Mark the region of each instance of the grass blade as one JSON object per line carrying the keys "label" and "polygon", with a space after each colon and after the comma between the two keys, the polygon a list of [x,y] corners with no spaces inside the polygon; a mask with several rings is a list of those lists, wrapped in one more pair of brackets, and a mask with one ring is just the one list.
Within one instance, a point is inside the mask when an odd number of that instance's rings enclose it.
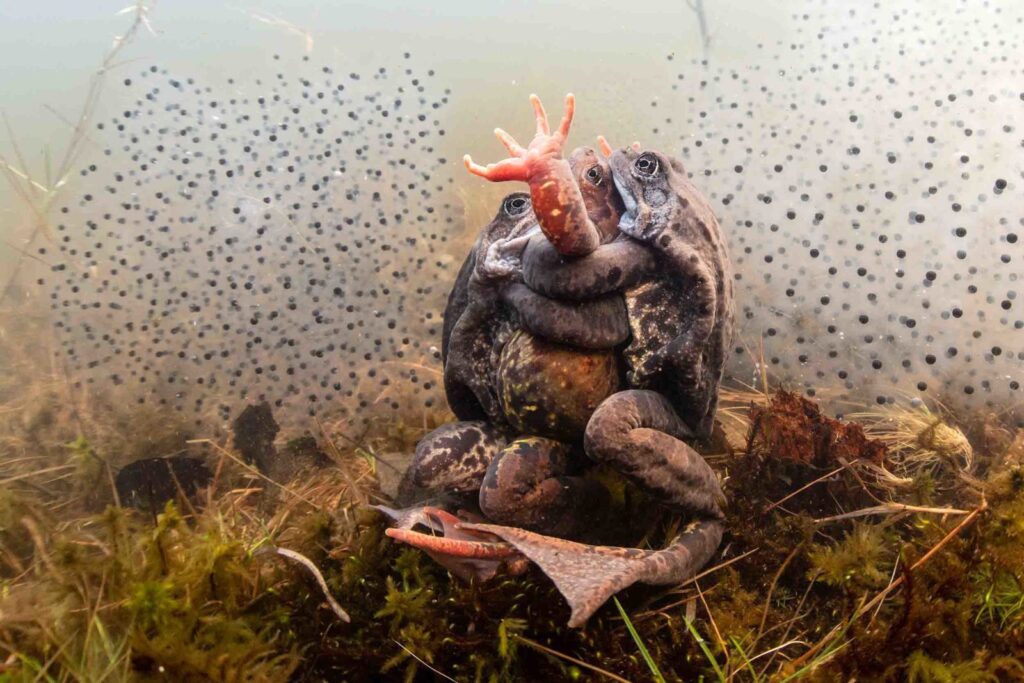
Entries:
{"label": "grass blade", "polygon": [[617,599],[613,597],[614,602],[620,614],[624,621],[631,636],[636,644],[656,683],[665,683],[665,679],[653,658],[650,654],[621,604]]}
{"label": "grass blade", "polygon": [[711,665],[717,677],[718,681],[723,682],[727,680],[717,660],[713,655],[708,647],[706,642],[689,619],[684,619],[688,629],[695,639],[703,652],[706,658]]}

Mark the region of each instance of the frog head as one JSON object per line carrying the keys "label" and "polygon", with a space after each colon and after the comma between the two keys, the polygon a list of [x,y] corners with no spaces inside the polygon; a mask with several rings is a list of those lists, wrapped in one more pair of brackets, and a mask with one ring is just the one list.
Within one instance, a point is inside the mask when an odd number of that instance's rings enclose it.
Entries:
{"label": "frog head", "polygon": [[636,239],[649,240],[667,225],[678,206],[677,175],[684,172],[680,163],[659,152],[642,150],[638,143],[611,153],[609,163],[615,186],[623,202],[625,210],[618,223],[618,230]]}

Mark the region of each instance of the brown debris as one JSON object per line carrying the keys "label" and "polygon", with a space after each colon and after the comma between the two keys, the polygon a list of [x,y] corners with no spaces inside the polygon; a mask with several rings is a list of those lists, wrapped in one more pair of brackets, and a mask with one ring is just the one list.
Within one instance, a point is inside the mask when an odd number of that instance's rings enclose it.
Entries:
{"label": "brown debris", "polygon": [[860,424],[838,420],[823,415],[816,404],[792,392],[778,390],[772,396],[767,407],[750,406],[751,426],[748,436],[748,452],[770,458],[823,466],[833,465],[841,460],[850,461],[862,459],[881,464],[886,457],[886,447],[882,442],[868,438]]}

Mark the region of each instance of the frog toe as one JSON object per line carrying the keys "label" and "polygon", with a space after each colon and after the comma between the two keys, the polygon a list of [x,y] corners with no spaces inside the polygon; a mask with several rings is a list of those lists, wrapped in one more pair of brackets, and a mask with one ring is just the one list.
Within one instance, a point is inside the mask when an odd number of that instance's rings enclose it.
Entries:
{"label": "frog toe", "polygon": [[410,529],[390,528],[385,531],[386,535],[394,539],[423,550],[452,557],[479,559],[502,559],[516,555],[517,551],[509,544],[498,540],[469,540],[418,532]]}

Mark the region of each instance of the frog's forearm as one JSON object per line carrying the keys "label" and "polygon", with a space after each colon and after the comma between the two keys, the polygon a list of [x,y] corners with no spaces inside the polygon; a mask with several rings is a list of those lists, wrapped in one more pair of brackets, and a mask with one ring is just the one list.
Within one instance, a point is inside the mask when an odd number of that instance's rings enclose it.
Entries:
{"label": "frog's forearm", "polygon": [[577,256],[589,254],[601,244],[601,232],[588,216],[581,192],[572,174],[568,161],[561,158],[544,160],[530,176],[529,181],[532,206],[542,230],[560,254]]}
{"label": "frog's forearm", "polygon": [[506,288],[502,293],[502,299],[518,312],[523,327],[535,334],[548,340],[567,345],[587,349],[605,349],[614,348],[628,339],[630,331],[625,304],[620,295],[611,295],[584,302],[569,302],[546,298],[532,291],[525,285],[517,283]]}
{"label": "frog's forearm", "polygon": [[525,283],[538,294],[559,299],[586,300],[615,291],[622,291],[634,285],[647,275],[655,271],[657,264],[653,250],[640,242],[624,237],[611,243],[600,246],[584,258],[564,259],[547,239],[538,235],[530,240],[523,255],[523,275]]}

